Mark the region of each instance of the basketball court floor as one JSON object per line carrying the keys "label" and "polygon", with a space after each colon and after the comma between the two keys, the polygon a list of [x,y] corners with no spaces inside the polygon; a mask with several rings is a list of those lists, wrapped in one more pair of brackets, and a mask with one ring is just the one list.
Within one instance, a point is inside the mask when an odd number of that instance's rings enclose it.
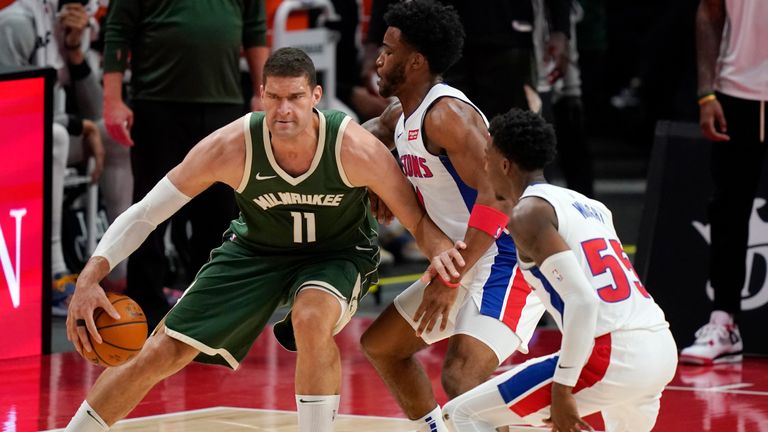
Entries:
{"label": "basketball court floor", "polygon": [[[194,364],[154,388],[129,416],[111,429],[118,432],[179,431],[194,432],[201,431],[296,431],[293,379],[295,356],[280,347],[268,330],[257,341],[239,370],[234,372],[224,367]],[[656,431],[706,431],[757,432],[768,431],[768,359],[747,358],[743,364],[711,367],[679,367],[677,375],[664,394]],[[72,351],[40,357],[31,357],[0,361],[0,422],[3,432],[50,430],[64,428],[102,369],[88,363]],[[358,347],[359,337],[370,323],[371,318],[355,318],[337,338],[342,353],[343,375],[340,412],[336,430],[340,432],[367,431],[396,432],[413,430]],[[439,402],[446,402],[446,397],[440,387],[439,373],[446,344],[439,344],[418,354],[433,382]],[[531,345],[531,355],[541,355],[554,351],[559,344],[559,333],[546,328],[538,330]],[[597,430],[604,430],[599,414],[587,418]],[[526,358],[517,353],[500,371]],[[545,430],[522,426],[514,431]]]}

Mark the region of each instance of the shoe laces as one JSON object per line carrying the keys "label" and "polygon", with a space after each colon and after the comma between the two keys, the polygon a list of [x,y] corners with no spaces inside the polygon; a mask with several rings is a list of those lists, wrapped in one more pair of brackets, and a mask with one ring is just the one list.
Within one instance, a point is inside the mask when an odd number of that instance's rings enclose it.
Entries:
{"label": "shoe laces", "polygon": [[708,323],[699,329],[695,334],[697,343],[704,342],[717,338],[722,339],[727,339],[729,335],[729,329],[724,325],[716,324],[712,323]]}

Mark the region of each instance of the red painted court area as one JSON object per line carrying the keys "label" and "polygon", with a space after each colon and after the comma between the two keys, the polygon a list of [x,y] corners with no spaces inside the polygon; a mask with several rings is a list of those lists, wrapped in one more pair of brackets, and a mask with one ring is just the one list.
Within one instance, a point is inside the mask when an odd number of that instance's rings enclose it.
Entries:
{"label": "red painted court area", "polygon": [[[139,417],[219,406],[290,410],[295,410],[293,383],[295,356],[279,347],[270,330],[261,336],[237,373],[222,367],[194,364],[154,388],[129,417]],[[768,359],[748,358],[742,365],[724,365],[713,367],[679,367],[677,375],[663,395],[657,431],[691,431],[768,432]],[[86,392],[102,370],[82,360],[75,352],[0,361],[0,423],[3,431],[27,431],[44,430],[64,427],[85,396]],[[340,413],[392,417],[402,417],[399,408],[357,346],[359,337],[371,321],[367,319],[354,319],[337,338],[342,353],[344,375]],[[419,354],[441,402],[447,400],[438,383],[445,344],[439,344]],[[531,344],[531,356],[553,352],[559,344],[559,334],[551,330],[539,330]],[[587,418],[598,430],[602,430],[602,422],[598,414]],[[517,363],[526,357],[517,355],[511,361]]]}

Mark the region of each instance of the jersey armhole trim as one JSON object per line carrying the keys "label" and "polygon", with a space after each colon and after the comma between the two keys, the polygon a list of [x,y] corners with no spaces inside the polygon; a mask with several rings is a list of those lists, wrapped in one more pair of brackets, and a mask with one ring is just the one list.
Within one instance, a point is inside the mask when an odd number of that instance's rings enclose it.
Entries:
{"label": "jersey armhole trim", "polygon": [[336,162],[340,178],[347,187],[353,188],[355,187],[349,180],[343,167],[341,157],[341,153],[342,143],[346,128],[352,117],[346,116],[342,121],[339,127],[336,138],[335,147],[335,152]]}
{"label": "jersey armhole trim", "polygon": [[450,89],[446,93],[438,95],[432,100],[424,110],[419,121],[419,126],[422,142],[425,148],[424,149],[427,153],[439,158],[441,154],[435,155],[433,154],[426,148],[427,144],[426,135],[424,127],[426,116],[433,106],[441,99],[448,97],[455,99],[467,104],[479,114],[485,123],[486,127],[489,127],[489,122],[484,113],[472,102],[469,99],[464,93],[454,88],[443,83],[438,83],[430,89],[430,92],[439,85],[444,85]]}
{"label": "jersey armhole trim", "polygon": [[250,125],[250,121],[252,113],[249,113],[244,116],[243,125],[243,129],[245,141],[245,160],[242,179],[236,191],[237,192],[242,194],[249,182],[250,178],[251,167],[253,154],[251,134]]}
{"label": "jersey armhole trim", "polygon": [[555,213],[557,220],[557,228],[558,232],[565,242],[567,240],[566,236],[567,232],[567,219],[563,211],[555,201],[554,199],[548,196],[545,193],[537,191],[531,191],[526,193],[523,198],[528,197],[536,197],[545,201],[552,207]]}

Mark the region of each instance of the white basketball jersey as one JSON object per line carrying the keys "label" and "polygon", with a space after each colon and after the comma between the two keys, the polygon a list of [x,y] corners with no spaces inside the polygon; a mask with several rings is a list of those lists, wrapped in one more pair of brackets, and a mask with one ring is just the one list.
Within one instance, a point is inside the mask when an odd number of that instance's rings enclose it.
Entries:
{"label": "white basketball jersey", "polygon": [[[401,114],[395,129],[395,142],[404,173],[416,190],[418,196],[427,213],[437,226],[450,238],[455,241],[464,239],[471,210],[476,199],[477,191],[466,184],[459,176],[447,155],[433,155],[427,149],[423,140],[423,123],[426,113],[437,100],[443,97],[452,97],[465,102],[475,108],[488,125],[487,120],[480,110],[460,91],[443,83],[438,83],[432,87],[416,110],[406,119]],[[514,255],[514,248],[511,238],[495,243],[473,269],[463,280],[479,277],[478,271],[486,273],[490,270],[483,263],[492,264],[493,258],[501,249],[506,249]]]}
{"label": "white basketball jersey", "polygon": [[[539,197],[551,204],[556,213],[559,233],[576,255],[585,275],[601,299],[595,337],[619,330],[647,329],[656,330],[668,327],[664,314],[644,288],[624,251],[615,231],[610,210],[600,202],[568,189],[544,183],[531,185],[524,191],[523,197]],[[534,289],[561,329],[563,313],[568,307],[559,294],[533,263],[526,263],[520,260],[519,264],[523,270],[525,279]]]}
{"label": "white basketball jersey", "polygon": [[[426,112],[439,98],[446,97],[456,98],[474,106],[462,92],[441,82],[432,87],[416,110],[406,119],[401,115],[395,128],[395,141],[404,173],[413,185],[428,214],[439,228],[454,241],[463,240],[472,206],[478,193],[462,181],[446,155],[433,155],[426,148],[423,138],[422,126]],[[480,110],[475,107],[481,115]]]}

